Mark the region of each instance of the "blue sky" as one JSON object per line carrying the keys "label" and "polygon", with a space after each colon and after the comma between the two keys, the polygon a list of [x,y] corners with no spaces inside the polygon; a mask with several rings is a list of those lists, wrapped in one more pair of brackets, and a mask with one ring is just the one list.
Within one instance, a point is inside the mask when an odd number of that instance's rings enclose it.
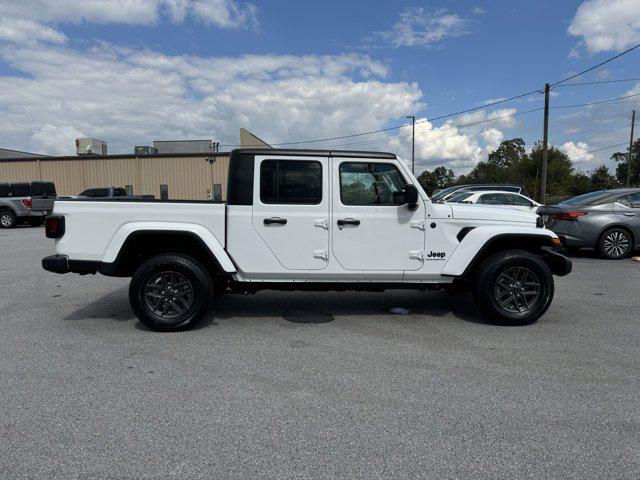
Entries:
{"label": "blue sky", "polygon": [[[488,101],[535,90],[613,56],[640,41],[640,9],[636,0],[539,1],[337,2],[202,0],[25,0],[18,2],[0,0],[0,146],[53,154],[72,153],[74,136],[93,136],[109,141],[110,152],[130,152],[134,144],[150,144],[154,139],[210,138],[230,146],[238,142],[238,127],[246,127],[269,142],[280,143],[341,136],[404,124],[406,114],[418,117],[416,148],[419,169],[446,164],[460,173],[469,170],[503,139],[522,136],[529,145],[541,138],[542,112],[521,113],[542,106],[543,95],[535,95],[445,120],[429,122],[425,119],[481,105]],[[600,148],[628,141],[630,110],[639,106],[640,95],[621,102],[588,107],[552,109],[550,143],[565,149],[580,169],[588,170],[607,161],[612,152],[625,150],[623,146],[590,153]],[[640,93],[640,81],[555,88],[551,101],[554,108]],[[303,145],[395,151],[406,158],[409,153],[409,131],[406,127],[368,135]],[[639,50],[573,81],[586,82],[640,77]]]}

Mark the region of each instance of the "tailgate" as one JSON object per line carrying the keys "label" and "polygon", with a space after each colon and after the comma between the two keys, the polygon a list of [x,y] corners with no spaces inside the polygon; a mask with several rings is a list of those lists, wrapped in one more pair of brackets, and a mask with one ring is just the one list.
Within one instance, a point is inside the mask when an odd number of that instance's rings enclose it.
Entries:
{"label": "tailgate", "polygon": [[31,197],[32,206],[32,210],[37,211],[46,211],[51,212],[54,207],[55,197]]}

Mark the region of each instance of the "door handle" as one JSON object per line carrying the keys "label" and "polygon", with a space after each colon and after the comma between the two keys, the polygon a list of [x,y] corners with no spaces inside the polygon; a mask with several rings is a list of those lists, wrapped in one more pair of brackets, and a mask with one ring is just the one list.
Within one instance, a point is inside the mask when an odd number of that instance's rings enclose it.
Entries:
{"label": "door handle", "polygon": [[287,224],[287,220],[279,217],[273,217],[269,218],[265,218],[263,222],[265,226],[266,225],[270,225],[274,224],[281,225],[285,225]]}
{"label": "door handle", "polygon": [[631,212],[626,212],[622,214],[625,216],[631,217],[636,216],[636,214]]}
{"label": "door handle", "polygon": [[351,218],[347,218],[343,219],[338,219],[337,222],[338,227],[341,229],[345,226],[349,225],[352,226],[359,226],[360,224],[360,220]]}

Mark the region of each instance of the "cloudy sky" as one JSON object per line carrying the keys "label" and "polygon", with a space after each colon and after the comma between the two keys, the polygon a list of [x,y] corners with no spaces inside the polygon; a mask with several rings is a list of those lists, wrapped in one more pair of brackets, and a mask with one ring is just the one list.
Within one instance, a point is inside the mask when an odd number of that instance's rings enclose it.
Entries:
{"label": "cloudy sky", "polygon": [[[209,138],[223,143],[225,151],[238,143],[238,127],[247,128],[273,145],[343,136],[348,137],[298,145],[393,151],[408,158],[412,133],[405,116],[415,114],[417,170],[444,164],[465,173],[504,139],[520,136],[530,145],[541,138],[543,95],[536,93],[520,99],[437,120],[426,120],[486,104],[544,87],[640,43],[640,0],[440,1],[379,1],[363,0],[308,2],[293,0],[251,1],[225,0],[0,0],[0,147],[50,154],[74,154],[73,140],[80,135],[108,140],[110,153],[130,153],[134,144],[148,144],[157,139]],[[551,99],[550,142],[564,149],[584,171],[608,161],[610,154],[625,147],[601,148],[628,142],[630,110],[640,107],[640,81],[611,82],[640,77],[640,49],[570,82],[600,82],[554,88]],[[575,106],[619,97],[629,98],[587,106]]]}

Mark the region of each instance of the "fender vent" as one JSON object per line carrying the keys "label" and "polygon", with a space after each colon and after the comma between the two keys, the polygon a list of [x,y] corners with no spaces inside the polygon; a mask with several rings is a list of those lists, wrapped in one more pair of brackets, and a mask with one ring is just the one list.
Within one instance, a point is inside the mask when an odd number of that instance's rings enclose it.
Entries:
{"label": "fender vent", "polygon": [[460,243],[468,233],[476,227],[463,227],[459,232],[456,237]]}

